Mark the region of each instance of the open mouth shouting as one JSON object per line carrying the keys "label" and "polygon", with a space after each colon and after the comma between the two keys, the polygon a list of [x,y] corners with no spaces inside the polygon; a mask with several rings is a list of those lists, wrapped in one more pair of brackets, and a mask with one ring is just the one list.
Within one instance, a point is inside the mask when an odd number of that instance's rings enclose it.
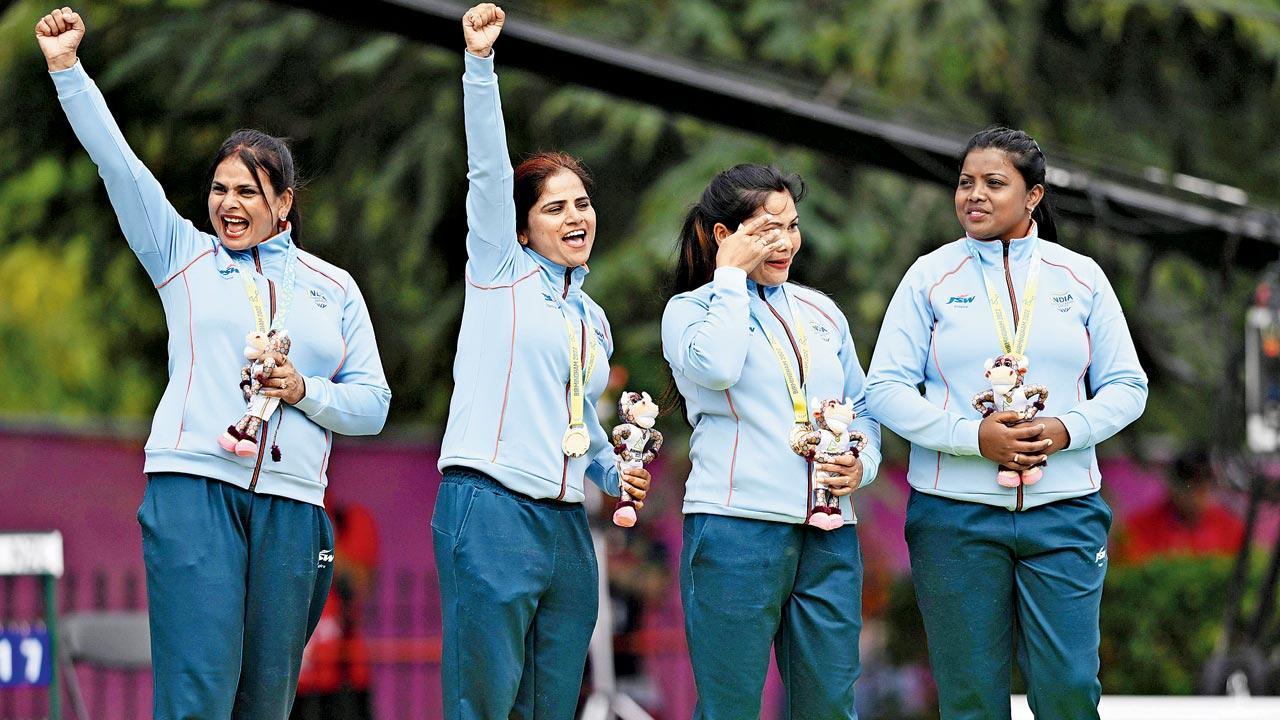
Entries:
{"label": "open mouth shouting", "polygon": [[249,221],[245,218],[229,214],[223,214],[218,217],[222,225],[223,234],[224,238],[231,240],[237,240],[242,238],[247,234],[249,227]]}
{"label": "open mouth shouting", "polygon": [[571,248],[577,250],[585,248],[587,243],[587,234],[585,230],[575,230],[562,236],[562,241]]}

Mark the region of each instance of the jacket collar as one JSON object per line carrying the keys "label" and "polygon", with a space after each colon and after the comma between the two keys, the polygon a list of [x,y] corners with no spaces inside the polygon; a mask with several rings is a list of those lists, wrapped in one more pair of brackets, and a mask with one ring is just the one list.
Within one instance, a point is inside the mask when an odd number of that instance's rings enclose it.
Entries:
{"label": "jacket collar", "polygon": [[[1036,223],[1032,221],[1028,236],[1007,240],[1010,266],[1019,266],[1027,264],[1035,253],[1040,249],[1041,244]],[[965,241],[966,249],[985,266],[1003,266],[1005,240],[979,240],[967,235]]]}
{"label": "jacket collar", "polygon": [[562,289],[566,272],[570,270],[570,290],[580,290],[586,276],[590,272],[586,264],[572,268],[558,264],[546,258],[527,246],[523,246],[523,250],[536,261],[540,268],[548,274]]}
{"label": "jacket collar", "polygon": [[783,296],[786,283],[775,285],[764,285],[760,284],[748,277],[746,282],[749,295],[752,299],[760,297],[760,288],[764,288],[764,296],[771,301]]}
{"label": "jacket collar", "polygon": [[291,247],[296,250],[296,246],[292,240],[290,224],[286,229],[251,248],[241,251],[230,250],[222,246],[232,259],[255,269],[260,266],[263,273],[279,274],[283,272],[285,261]]}

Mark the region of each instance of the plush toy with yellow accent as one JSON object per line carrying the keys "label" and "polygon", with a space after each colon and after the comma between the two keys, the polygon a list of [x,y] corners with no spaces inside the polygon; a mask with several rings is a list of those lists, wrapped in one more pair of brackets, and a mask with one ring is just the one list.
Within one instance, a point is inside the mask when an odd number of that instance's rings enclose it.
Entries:
{"label": "plush toy with yellow accent", "polygon": [[[227,428],[218,440],[219,446],[224,450],[242,457],[251,457],[257,454],[259,449],[257,435],[263,421],[270,417],[279,406],[280,399],[262,394],[262,381],[267,378],[276,367],[276,361],[272,352],[288,355],[292,343],[286,330],[274,330],[264,333],[255,331],[247,334],[244,355],[249,362],[242,368],[240,387],[247,404],[246,412],[239,421]],[[278,462],[281,456],[278,446],[272,446],[272,459]]]}
{"label": "plush toy with yellow accent", "polygon": [[[1043,385],[1024,385],[1024,377],[1030,364],[1026,356],[1003,354],[985,362],[985,376],[992,388],[974,396],[972,406],[981,412],[984,418],[996,412],[1012,411],[1019,415],[1019,422],[1033,419],[1039,411],[1044,409],[1049,395],[1048,389]],[[997,483],[1004,487],[1016,488],[1022,485],[1031,485],[1038,481],[1043,473],[1039,466],[1023,471],[1002,466],[997,474]]]}
{"label": "plush toy with yellow accent", "polygon": [[[654,460],[663,443],[663,435],[653,427],[659,414],[659,407],[645,391],[641,393],[624,391],[619,398],[618,416],[623,422],[613,428],[611,436],[619,470],[640,468]],[[632,527],[637,520],[634,500],[623,489],[622,497],[617,503],[613,517],[614,523],[621,527]]]}

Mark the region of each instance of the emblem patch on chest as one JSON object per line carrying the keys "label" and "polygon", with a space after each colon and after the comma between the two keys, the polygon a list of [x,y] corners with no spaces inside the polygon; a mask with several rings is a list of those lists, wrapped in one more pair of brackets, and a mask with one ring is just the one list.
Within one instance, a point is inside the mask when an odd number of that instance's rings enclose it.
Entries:
{"label": "emblem patch on chest", "polygon": [[308,295],[311,300],[317,307],[322,309],[327,307],[329,301],[323,292],[313,289],[308,291]]}
{"label": "emblem patch on chest", "polygon": [[967,307],[973,303],[975,295],[969,292],[968,294],[953,295],[947,300],[946,305],[951,306]]}
{"label": "emblem patch on chest", "polygon": [[824,325],[816,321],[810,320],[809,325],[810,327],[817,336],[825,342],[830,342],[831,338],[831,330]]}
{"label": "emblem patch on chest", "polygon": [[543,292],[542,295],[545,304],[549,307],[556,308],[560,306],[558,302],[550,293]]}
{"label": "emblem patch on chest", "polygon": [[1074,295],[1068,291],[1056,292],[1050,294],[1050,301],[1059,312],[1066,313],[1072,308],[1075,303]]}

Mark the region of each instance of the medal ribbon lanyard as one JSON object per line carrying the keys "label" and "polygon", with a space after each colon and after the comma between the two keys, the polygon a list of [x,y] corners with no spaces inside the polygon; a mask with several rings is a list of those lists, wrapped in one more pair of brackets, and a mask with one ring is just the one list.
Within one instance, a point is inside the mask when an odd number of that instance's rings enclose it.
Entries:
{"label": "medal ribbon lanyard", "polygon": [[585,320],[581,325],[581,332],[588,336],[588,355],[585,373],[582,364],[582,347],[579,327],[566,316],[564,317],[569,344],[570,365],[569,376],[569,394],[570,428],[585,426],[584,417],[585,387],[594,373],[597,357],[597,343],[593,333],[586,333]]}
{"label": "medal ribbon lanyard", "polygon": [[[792,403],[795,423],[799,425],[808,425],[809,421],[808,407],[804,387],[800,381],[784,347],[753,312],[751,315],[764,334],[782,371]],[[803,328],[803,323],[795,320],[795,314],[791,313],[794,326],[794,333],[800,354],[801,372],[807,377],[810,365],[810,353],[806,335]],[[787,299],[787,308],[791,307],[789,299]],[[785,290],[783,295],[786,300]]]}
{"label": "medal ribbon lanyard", "polygon": [[280,306],[276,316],[268,322],[269,316],[253,277],[254,271],[239,261],[235,261],[244,286],[246,295],[254,315],[256,331],[266,334],[269,329],[282,329],[292,306],[296,274],[296,247],[290,242],[286,250]]}
{"label": "medal ribbon lanyard", "polygon": [[1003,353],[1025,357],[1038,291],[1038,279],[1041,266],[1041,253],[1037,250],[1032,253],[1023,295],[1019,320],[1015,332],[1011,331],[1009,319],[1002,305],[995,285],[990,282],[980,257],[975,251],[971,253],[975,260],[984,284],[999,340]]}

